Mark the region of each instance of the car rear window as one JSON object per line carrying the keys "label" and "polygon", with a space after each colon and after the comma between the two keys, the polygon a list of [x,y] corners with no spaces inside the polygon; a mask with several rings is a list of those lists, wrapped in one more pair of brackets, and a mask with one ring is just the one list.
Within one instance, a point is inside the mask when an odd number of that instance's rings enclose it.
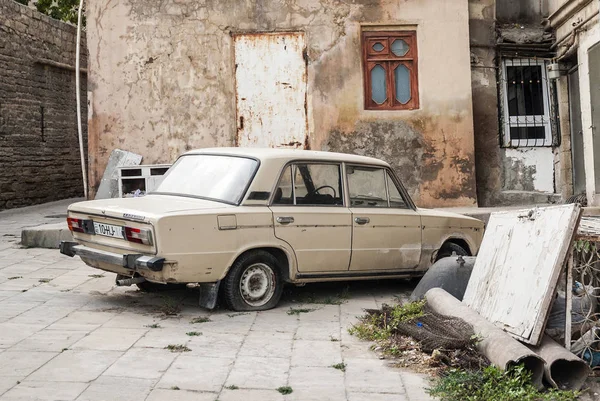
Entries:
{"label": "car rear window", "polygon": [[179,158],[166,174],[162,182],[154,193],[159,194],[169,194],[196,197],[233,204],[238,204],[244,195],[258,167],[258,161],[250,158],[220,155],[206,155],[185,155]]}

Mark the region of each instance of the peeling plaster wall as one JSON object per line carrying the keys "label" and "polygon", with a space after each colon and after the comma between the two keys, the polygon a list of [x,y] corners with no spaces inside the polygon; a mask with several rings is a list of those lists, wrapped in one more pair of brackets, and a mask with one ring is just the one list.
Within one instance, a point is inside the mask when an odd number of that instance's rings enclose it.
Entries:
{"label": "peeling plaster wall", "polygon": [[550,193],[554,193],[554,169],[553,165],[554,161],[553,150],[550,148],[539,147],[531,148],[506,149],[504,157],[504,181],[503,188],[507,191],[534,191]]}
{"label": "peeling plaster wall", "polygon": [[[89,86],[90,179],[92,187],[97,187],[110,153],[116,147],[142,154],[144,163],[172,162],[182,151],[194,148],[235,145],[236,123],[233,40],[232,32],[305,31],[308,62],[308,123],[310,148],[370,155],[383,158],[392,164],[419,206],[455,206],[476,204],[472,105],[469,61],[468,0],[359,0],[351,2],[328,0],[257,1],[177,0],[101,0],[90,4],[87,10],[90,81]],[[417,25],[419,60],[420,109],[412,111],[364,111],[360,33],[362,25]]]}

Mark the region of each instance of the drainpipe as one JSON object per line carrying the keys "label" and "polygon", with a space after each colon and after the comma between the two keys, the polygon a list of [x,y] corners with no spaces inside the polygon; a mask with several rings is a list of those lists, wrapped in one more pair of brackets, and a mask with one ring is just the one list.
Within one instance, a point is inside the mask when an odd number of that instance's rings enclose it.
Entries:
{"label": "drainpipe", "polygon": [[81,117],[81,107],[80,84],[80,47],[81,35],[82,11],[84,0],[80,0],[78,12],[77,34],[75,67],[76,81],[77,123],[80,155],[82,175],[84,191],[84,196],[87,200],[88,196],[87,175],[84,150]]}

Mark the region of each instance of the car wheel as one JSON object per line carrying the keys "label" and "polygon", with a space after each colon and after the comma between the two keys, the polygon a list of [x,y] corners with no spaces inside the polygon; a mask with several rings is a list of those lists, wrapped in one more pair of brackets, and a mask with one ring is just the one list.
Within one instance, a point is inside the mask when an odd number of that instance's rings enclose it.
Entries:
{"label": "car wheel", "polygon": [[221,284],[223,293],[222,293],[226,306],[230,309],[238,311],[254,311],[267,310],[276,306],[282,294],[283,282],[277,259],[269,253],[264,251],[252,251],[237,260],[231,268],[228,274]]}
{"label": "car wheel", "polygon": [[469,256],[469,253],[462,247],[454,243],[445,243],[440,249],[436,257],[436,262],[442,258],[449,257],[456,253],[457,256]]}

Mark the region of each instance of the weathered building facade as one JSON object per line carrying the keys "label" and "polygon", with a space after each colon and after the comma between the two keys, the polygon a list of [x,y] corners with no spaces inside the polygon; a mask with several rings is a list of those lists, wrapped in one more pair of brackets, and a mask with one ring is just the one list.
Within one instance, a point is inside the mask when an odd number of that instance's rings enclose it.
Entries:
{"label": "weathered building facade", "polygon": [[562,79],[550,79],[549,67],[555,63],[562,32],[555,17],[558,9],[594,10],[591,0],[435,0],[289,1],[154,1],[128,0],[115,3],[105,0],[90,5],[88,13],[89,70],[90,187],[97,188],[111,151],[117,147],[144,155],[144,163],[170,162],[187,149],[214,146],[277,146],[348,152],[383,158],[392,164],[419,206],[488,206],[560,202],[582,189],[571,144],[571,135],[564,112],[573,106]]}
{"label": "weathered building facade", "polygon": [[144,163],[170,162],[187,149],[214,146],[282,146],[357,153],[383,158],[392,164],[420,206],[460,206],[476,204],[475,169],[469,42],[469,2],[465,0],[367,0],[347,2],[325,0],[265,1],[165,1],[129,0],[113,2],[105,0],[91,3],[88,8],[89,84],[90,186],[97,188],[111,150],[119,148],[144,155]]}
{"label": "weathered building facade", "polygon": [[[58,21],[11,0],[0,0],[0,209],[19,207],[83,195],[82,177],[78,141],[76,110],[76,94],[74,66],[76,42],[76,28],[71,25]],[[86,114],[86,76],[82,73],[82,113]],[[85,36],[82,40],[82,66],[87,64]],[[87,122],[84,117],[83,126],[85,139]]]}
{"label": "weathered building facade", "polygon": [[563,141],[564,175],[573,182],[570,186],[575,194],[586,194],[588,204],[598,206],[600,201],[600,119],[600,2],[596,0],[548,0],[549,14],[545,24],[556,33],[556,40],[552,46],[555,53],[553,61],[556,72],[556,86],[560,101],[558,112]]}

